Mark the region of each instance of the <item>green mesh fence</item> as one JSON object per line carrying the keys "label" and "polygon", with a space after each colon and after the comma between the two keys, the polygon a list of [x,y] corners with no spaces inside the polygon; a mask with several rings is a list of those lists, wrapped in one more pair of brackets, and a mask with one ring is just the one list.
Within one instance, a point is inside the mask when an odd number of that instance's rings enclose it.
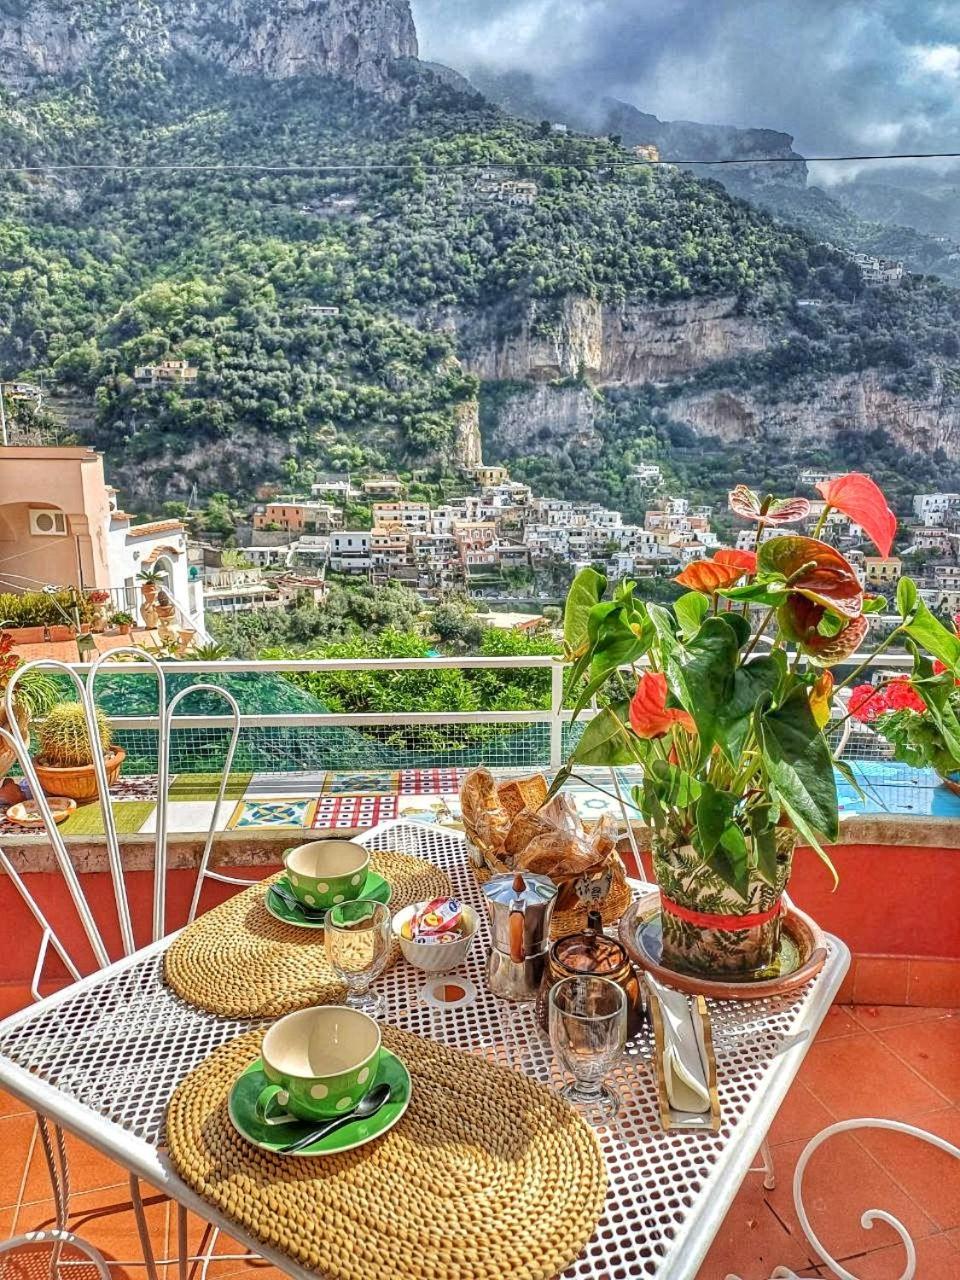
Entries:
{"label": "green mesh fence", "polygon": [[[235,770],[263,771],[399,769],[486,765],[492,768],[547,768],[550,761],[550,738],[548,725],[453,725],[445,726],[377,726],[363,729],[328,727],[254,727],[241,729],[234,765]],[[175,773],[216,773],[223,767],[229,742],[229,731],[221,728],[175,728],[171,741],[171,770]],[[116,740],[127,751],[126,774],[154,773],[157,761],[157,730],[118,730]]]}

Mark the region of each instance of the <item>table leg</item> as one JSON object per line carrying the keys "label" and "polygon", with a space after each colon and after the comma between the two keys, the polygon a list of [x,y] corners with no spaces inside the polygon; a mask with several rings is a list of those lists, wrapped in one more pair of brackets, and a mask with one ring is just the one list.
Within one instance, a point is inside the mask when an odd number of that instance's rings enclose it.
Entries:
{"label": "table leg", "polygon": [[143,1206],[139,1180],[135,1175],[131,1174],[129,1180],[131,1199],[142,1249],[144,1265],[147,1272],[148,1280],[159,1280],[156,1260]]}

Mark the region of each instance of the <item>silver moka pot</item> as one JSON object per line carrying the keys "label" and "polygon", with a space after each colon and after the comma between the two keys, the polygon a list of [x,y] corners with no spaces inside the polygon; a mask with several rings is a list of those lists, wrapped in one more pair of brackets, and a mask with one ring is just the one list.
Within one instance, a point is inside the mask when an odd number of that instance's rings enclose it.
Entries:
{"label": "silver moka pot", "polygon": [[492,877],[482,888],[491,926],[492,942],[487,961],[487,979],[490,990],[498,997],[515,1001],[535,1001],[546,964],[550,941],[550,923],[557,896],[557,886],[546,876],[525,872],[516,872]]}

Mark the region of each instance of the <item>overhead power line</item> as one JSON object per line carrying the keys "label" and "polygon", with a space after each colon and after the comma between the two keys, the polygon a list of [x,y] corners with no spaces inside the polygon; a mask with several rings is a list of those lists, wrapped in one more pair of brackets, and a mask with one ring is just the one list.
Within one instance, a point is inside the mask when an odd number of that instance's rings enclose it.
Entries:
{"label": "overhead power line", "polygon": [[192,172],[228,173],[243,172],[311,173],[421,170],[426,173],[469,172],[484,168],[571,169],[583,171],[617,168],[676,166],[696,167],[743,165],[860,162],[878,162],[900,160],[960,159],[960,152],[902,153],[799,156],[752,156],[717,158],[664,158],[657,160],[636,157],[582,163],[560,160],[472,161],[430,166],[417,159],[350,163],[323,161],[308,163],[293,162],[284,164],[248,163],[222,164],[125,162],[51,163],[0,166],[0,173],[19,174],[73,172]]}

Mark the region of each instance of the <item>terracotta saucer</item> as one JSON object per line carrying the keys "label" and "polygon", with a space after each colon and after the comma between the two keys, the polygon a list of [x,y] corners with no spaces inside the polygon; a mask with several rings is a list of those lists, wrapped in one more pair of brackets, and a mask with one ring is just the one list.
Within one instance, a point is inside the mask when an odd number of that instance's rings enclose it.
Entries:
{"label": "terracotta saucer", "polygon": [[788,936],[795,959],[789,970],[773,977],[756,980],[728,981],[676,970],[661,963],[660,958],[645,946],[639,929],[659,915],[659,889],[654,885],[642,891],[641,896],[631,904],[619,923],[619,938],[635,963],[664,984],[687,994],[700,994],[721,999],[748,1000],[788,994],[806,985],[823,967],[827,954],[826,937],[815,921],[797,908],[784,896],[785,913],[782,928]]}
{"label": "terracotta saucer", "polygon": [[[5,818],[19,825],[32,828],[44,826],[36,801],[29,800],[13,804],[6,811]],[[56,823],[59,824],[67,819],[77,808],[76,802],[71,798],[59,797],[47,797],[47,803]]]}

